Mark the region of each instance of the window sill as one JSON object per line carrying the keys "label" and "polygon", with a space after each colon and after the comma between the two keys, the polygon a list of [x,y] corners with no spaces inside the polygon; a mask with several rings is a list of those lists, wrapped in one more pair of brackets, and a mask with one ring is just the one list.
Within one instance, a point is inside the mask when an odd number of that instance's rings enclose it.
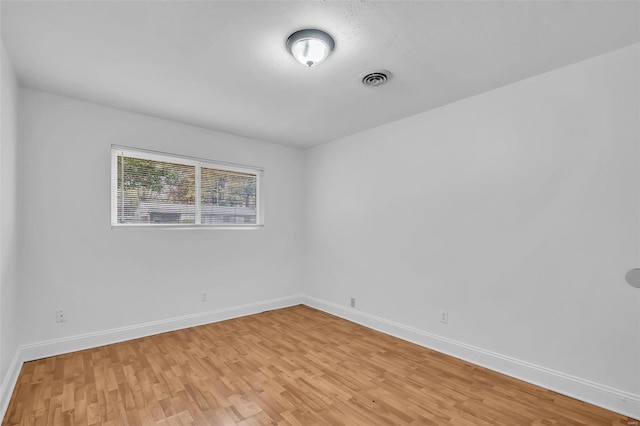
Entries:
{"label": "window sill", "polygon": [[111,224],[111,230],[132,229],[165,230],[259,230],[264,228],[264,225],[186,225],[155,224],[119,224],[115,225]]}

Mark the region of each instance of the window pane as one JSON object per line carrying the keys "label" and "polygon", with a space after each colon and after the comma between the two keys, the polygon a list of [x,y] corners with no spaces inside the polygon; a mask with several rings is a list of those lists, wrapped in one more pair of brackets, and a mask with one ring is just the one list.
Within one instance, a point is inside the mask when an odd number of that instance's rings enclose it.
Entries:
{"label": "window pane", "polygon": [[117,180],[118,184],[117,203],[117,223],[134,224],[154,223],[159,224],[195,224],[195,166],[141,159],[124,156],[117,156]]}
{"label": "window pane", "polygon": [[201,224],[256,224],[257,176],[254,174],[201,167]]}

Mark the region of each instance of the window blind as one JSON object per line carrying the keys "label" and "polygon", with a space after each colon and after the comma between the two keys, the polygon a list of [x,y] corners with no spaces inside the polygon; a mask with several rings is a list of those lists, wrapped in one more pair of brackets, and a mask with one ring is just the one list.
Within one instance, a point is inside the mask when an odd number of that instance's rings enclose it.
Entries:
{"label": "window blind", "polygon": [[139,151],[114,147],[112,151],[112,226],[145,226],[196,227],[253,226],[262,225],[261,204],[259,187],[262,170],[245,166],[233,166],[208,160],[196,159],[146,151]]}

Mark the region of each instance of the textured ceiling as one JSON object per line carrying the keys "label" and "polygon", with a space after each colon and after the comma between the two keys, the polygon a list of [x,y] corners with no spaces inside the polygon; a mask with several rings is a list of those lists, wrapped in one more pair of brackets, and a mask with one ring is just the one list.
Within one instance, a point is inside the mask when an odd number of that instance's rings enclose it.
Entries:
{"label": "textured ceiling", "polygon": [[[223,2],[3,1],[1,7],[2,38],[22,85],[132,111],[240,135],[303,148],[330,141],[638,42],[639,38],[639,2],[507,2],[266,2]],[[304,27],[322,28],[334,36],[337,48],[324,64],[310,69],[299,65],[283,47],[289,34]],[[378,88],[364,87],[358,80],[362,73],[380,68],[392,71],[392,81]]]}

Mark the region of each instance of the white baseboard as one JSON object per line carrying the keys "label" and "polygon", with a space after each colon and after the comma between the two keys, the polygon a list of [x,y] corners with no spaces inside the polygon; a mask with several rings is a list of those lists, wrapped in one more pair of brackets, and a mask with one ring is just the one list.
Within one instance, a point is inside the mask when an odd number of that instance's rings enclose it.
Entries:
{"label": "white baseboard", "polygon": [[14,355],[7,372],[0,385],[0,423],[4,417],[17,382],[23,362],[21,358],[20,350],[18,349]]}
{"label": "white baseboard", "polygon": [[640,419],[640,395],[636,395],[543,367],[433,334],[372,315],[364,313],[352,308],[345,307],[313,297],[305,296],[302,302],[306,305],[362,325],[419,345],[466,361],[521,380],[543,387],[562,394],[636,419]]}
{"label": "white baseboard", "polygon": [[292,296],[253,303],[172,318],[130,326],[39,342],[20,346],[17,350],[9,370],[0,387],[0,420],[4,418],[12,394],[14,390],[21,367],[24,362],[124,341],[205,324],[212,323],[301,304],[303,299],[302,295]]}
{"label": "white baseboard", "polygon": [[23,345],[20,348],[23,360],[28,361],[96,347],[157,334],[226,320],[301,304],[303,295],[296,295],[287,297],[263,301],[172,318],[97,332]]}

